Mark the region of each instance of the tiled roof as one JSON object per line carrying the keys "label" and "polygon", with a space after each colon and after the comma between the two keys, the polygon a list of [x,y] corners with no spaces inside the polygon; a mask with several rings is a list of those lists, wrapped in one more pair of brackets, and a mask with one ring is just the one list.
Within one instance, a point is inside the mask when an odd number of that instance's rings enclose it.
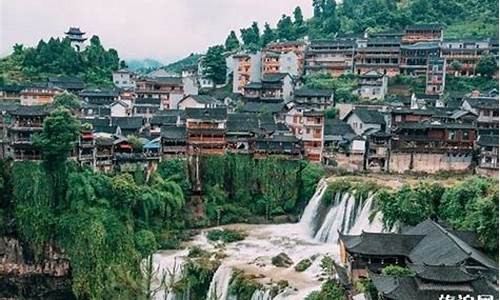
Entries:
{"label": "tiled roof", "polygon": [[302,88],[294,91],[294,95],[297,97],[331,97],[335,91],[331,90],[315,89],[306,88]]}
{"label": "tiled roof", "polygon": [[82,97],[117,97],[119,93],[118,92],[117,90],[111,89],[87,89],[79,92],[79,96]]}
{"label": "tiled roof", "polygon": [[469,282],[479,277],[469,273],[463,267],[457,266],[426,265],[425,264],[417,265],[413,264],[408,266],[415,272],[418,277],[429,281],[442,282],[451,282],[456,283]]}
{"label": "tiled roof", "polygon": [[416,42],[418,43],[407,45],[403,45],[402,44],[401,49],[414,50],[436,49],[438,49],[440,48],[439,43],[433,42]]}
{"label": "tiled roof", "polygon": [[272,74],[264,74],[262,78],[262,82],[272,83],[276,83],[281,81],[286,77],[290,75],[287,73],[274,73]]}
{"label": "tiled roof", "polygon": [[363,123],[370,124],[385,124],[385,119],[382,113],[376,110],[372,109],[361,108],[357,108],[353,110],[344,118],[345,120],[352,114],[356,114]]}
{"label": "tiled roof", "polygon": [[112,125],[115,125],[119,127],[123,130],[131,129],[133,130],[140,129],[143,125],[143,118],[141,117],[113,117],[112,120]]}
{"label": "tiled roof", "polygon": [[187,137],[186,131],[186,127],[184,126],[162,126],[161,129],[161,138],[169,141],[185,141]]}
{"label": "tiled roof", "polygon": [[275,102],[255,101],[249,101],[243,106],[242,111],[245,112],[259,113],[263,112],[272,113],[277,113],[283,111],[285,104],[282,102]]}
{"label": "tiled roof", "polygon": [[435,24],[418,24],[408,25],[406,28],[406,30],[440,30],[444,27],[440,24],[433,23]]}
{"label": "tiled roof", "polygon": [[424,237],[423,235],[405,235],[390,233],[374,233],[364,232],[358,236],[349,236],[341,235],[340,238],[345,244],[348,251],[352,253],[367,255],[396,256],[409,256],[412,250]]}
{"label": "tiled roof", "polygon": [[159,98],[136,98],[134,102],[134,106],[158,106],[158,108],[161,104],[161,99]]}
{"label": "tiled roof", "polygon": [[488,109],[494,109],[498,110],[499,108],[499,101],[498,97],[467,97],[463,99],[473,108]]}
{"label": "tiled roof", "polygon": [[186,118],[194,119],[209,120],[225,120],[227,117],[227,108],[225,107],[219,107],[217,108],[186,108],[185,113],[186,111]]}
{"label": "tiled roof", "polygon": [[221,104],[221,102],[217,99],[209,95],[190,95],[183,99],[189,98],[191,98],[193,99],[197,102],[203,104]]}
{"label": "tiled roof", "polygon": [[49,86],[53,86],[58,87],[64,89],[83,89],[85,85],[84,81],[80,78],[75,76],[54,76],[48,78]]}
{"label": "tiled roof", "polygon": [[20,105],[15,109],[11,111],[11,115],[22,116],[43,116],[48,115],[53,111],[53,107],[52,106],[44,105],[26,106]]}
{"label": "tiled roof", "polygon": [[497,135],[480,135],[477,143],[478,145],[483,146],[498,147],[499,145],[499,136]]}
{"label": "tiled roof", "polygon": [[349,124],[339,119],[326,119],[325,122],[324,131],[324,135],[326,135],[348,136],[349,135],[354,136],[356,135],[354,131]]}

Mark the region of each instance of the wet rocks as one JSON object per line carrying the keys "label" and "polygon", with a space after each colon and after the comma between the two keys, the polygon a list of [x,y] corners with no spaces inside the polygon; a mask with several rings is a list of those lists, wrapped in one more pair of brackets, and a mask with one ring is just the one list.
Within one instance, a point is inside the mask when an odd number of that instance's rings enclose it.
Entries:
{"label": "wet rocks", "polygon": [[286,253],[282,252],[276,256],[273,257],[271,261],[274,266],[283,268],[287,268],[293,265],[294,263],[293,261]]}

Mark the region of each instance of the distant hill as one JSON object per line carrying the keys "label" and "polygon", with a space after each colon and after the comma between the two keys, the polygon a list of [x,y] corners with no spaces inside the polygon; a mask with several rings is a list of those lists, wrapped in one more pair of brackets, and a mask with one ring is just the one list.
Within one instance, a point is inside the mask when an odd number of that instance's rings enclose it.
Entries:
{"label": "distant hill", "polygon": [[182,59],[175,62],[169,64],[161,68],[168,72],[180,74],[185,67],[196,65],[198,64],[198,61],[201,56],[202,55],[198,54],[193,53],[188,56]]}
{"label": "distant hill", "polygon": [[149,58],[145,58],[147,59],[138,59],[126,60],[126,63],[129,69],[133,71],[138,71],[142,69],[146,69],[150,70],[152,69],[156,69],[162,66],[162,63],[156,60]]}

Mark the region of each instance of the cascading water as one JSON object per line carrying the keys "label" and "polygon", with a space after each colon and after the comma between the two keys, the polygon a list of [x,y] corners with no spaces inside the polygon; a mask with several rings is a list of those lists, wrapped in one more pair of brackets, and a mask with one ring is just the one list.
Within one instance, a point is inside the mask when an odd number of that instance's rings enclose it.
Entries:
{"label": "cascading water", "polygon": [[[369,195],[366,199],[355,199],[352,193],[335,193],[329,204],[323,200],[328,187],[327,180],[321,180],[318,184],[315,192],[305,209],[299,222],[294,224],[264,225],[238,224],[225,226],[225,228],[245,231],[247,235],[243,241],[225,244],[223,248],[207,239],[205,233],[200,234],[187,244],[188,247],[196,246],[210,252],[217,251],[223,251],[223,257],[220,265],[213,277],[206,295],[206,300],[236,300],[237,296],[231,294],[229,288],[232,275],[236,269],[250,275],[255,275],[256,280],[264,287],[253,293],[251,300],[303,300],[310,292],[320,289],[324,273],[321,267],[321,257],[326,255],[340,261],[339,247],[335,244],[338,238],[338,232],[345,234],[358,234],[363,231],[376,232],[382,231],[381,213],[377,213],[371,222],[370,217],[373,212],[373,195]],[[303,272],[296,272],[293,266],[286,268],[280,268],[272,265],[272,258],[283,252],[287,254],[295,264],[305,259],[313,259],[313,264]],[[188,250],[184,249],[173,255],[163,253],[155,254],[162,257],[158,264],[160,268],[172,268],[180,257],[187,259]],[[269,287],[281,280],[286,280],[289,284],[289,288],[283,290],[273,298]],[[167,285],[166,291],[154,296],[156,300],[162,299],[175,300],[180,299],[182,295],[176,296]],[[175,275],[170,281],[175,282],[181,279]]]}
{"label": "cascading water", "polygon": [[217,270],[214,275],[210,284],[210,285],[206,300],[231,300],[228,297],[229,290],[229,286],[233,272],[231,267],[225,265],[221,265]]}
{"label": "cascading water", "polygon": [[299,223],[299,226],[304,228],[309,235],[313,235],[317,217],[321,206],[321,202],[322,198],[328,187],[328,185],[326,181],[322,179],[318,184],[316,190],[314,194],[310,200],[303,213]]}

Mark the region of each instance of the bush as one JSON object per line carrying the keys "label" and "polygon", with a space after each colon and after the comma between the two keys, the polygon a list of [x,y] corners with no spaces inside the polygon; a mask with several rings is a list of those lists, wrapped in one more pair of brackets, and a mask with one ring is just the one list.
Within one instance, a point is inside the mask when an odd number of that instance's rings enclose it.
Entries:
{"label": "bush", "polygon": [[411,270],[407,268],[396,265],[391,265],[384,267],[381,272],[383,275],[390,276],[401,277],[410,276],[414,274],[415,273]]}
{"label": "bush", "polygon": [[230,230],[226,229],[222,230],[216,229],[217,230],[212,230],[207,233],[207,239],[211,240],[212,241],[219,241],[219,240],[225,243],[229,243],[239,241],[244,239],[246,235],[238,231]]}
{"label": "bush", "polygon": [[302,272],[308,269],[312,264],[312,260],[308,258],[307,258],[298,262],[295,266],[295,271],[300,272]]}

